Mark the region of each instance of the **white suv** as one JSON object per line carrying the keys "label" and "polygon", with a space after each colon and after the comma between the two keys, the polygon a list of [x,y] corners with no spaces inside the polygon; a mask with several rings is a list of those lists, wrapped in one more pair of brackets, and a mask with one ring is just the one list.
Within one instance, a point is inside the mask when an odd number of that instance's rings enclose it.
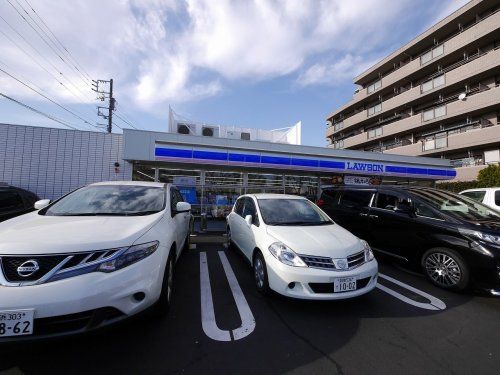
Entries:
{"label": "white suv", "polygon": [[174,265],[184,247],[188,246],[191,205],[182,201],[182,196],[175,187],[167,184],[144,182],[103,182],[81,188],[50,204],[48,200],[38,201],[35,205],[37,211],[0,223],[0,342],[26,335],[31,337],[72,333],[94,329],[137,313],[151,306],[160,314],[167,312],[171,301]]}
{"label": "white suv", "polygon": [[368,244],[335,223],[313,203],[305,198],[297,196],[273,194],[242,195],[236,202],[232,212],[227,216],[227,230],[228,246],[235,244],[252,264],[257,289],[264,294],[271,290],[286,296],[304,299],[340,299],[358,296],[369,292],[377,285],[378,265]]}
{"label": "white suv", "polygon": [[500,212],[500,187],[495,188],[482,188],[470,189],[460,192],[459,194],[463,195],[486,205]]}

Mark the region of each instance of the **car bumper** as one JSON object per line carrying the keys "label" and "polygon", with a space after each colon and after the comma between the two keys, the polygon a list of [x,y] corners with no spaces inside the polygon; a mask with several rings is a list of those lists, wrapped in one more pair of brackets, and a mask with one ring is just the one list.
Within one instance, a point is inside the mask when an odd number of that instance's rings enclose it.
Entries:
{"label": "car bumper", "polygon": [[[148,257],[136,263],[117,271],[109,273],[95,272],[44,284],[30,286],[14,287],[0,286],[0,297],[1,305],[0,310],[11,310],[34,309],[34,333],[30,336],[19,336],[0,338],[0,341],[51,335],[50,326],[54,327],[54,334],[59,335],[66,332],[80,331],[100,327],[135,314],[149,307],[157,301],[160,294],[165,261],[161,247]],[[61,329],[68,321],[81,321],[81,326],[69,324],[67,330]],[[144,293],[143,298],[136,298],[138,293]]]}
{"label": "car bumper", "polygon": [[[351,270],[343,271],[335,271],[310,268],[294,267],[288,266],[280,262],[272,256],[268,256],[266,260],[269,285],[271,289],[280,294],[288,297],[313,300],[332,300],[352,298],[368,293],[375,288],[377,282],[378,270],[378,265],[375,259]],[[355,277],[357,281],[357,289],[353,291],[333,293],[334,279],[341,277]],[[290,288],[290,283],[294,283],[293,288]]]}

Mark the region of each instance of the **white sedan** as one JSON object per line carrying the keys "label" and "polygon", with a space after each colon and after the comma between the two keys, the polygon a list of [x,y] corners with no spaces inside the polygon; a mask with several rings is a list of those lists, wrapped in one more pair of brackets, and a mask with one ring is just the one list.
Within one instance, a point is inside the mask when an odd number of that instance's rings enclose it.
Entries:
{"label": "white sedan", "polygon": [[190,204],[182,201],[182,196],[175,187],[167,184],[143,182],[104,182],[83,187],[50,204],[48,200],[38,201],[35,205],[37,211],[0,223],[0,342],[22,336],[39,337],[87,331],[111,323],[135,314],[151,306],[160,314],[168,312],[172,293],[174,264],[188,242],[190,218]]}
{"label": "white sedan", "polygon": [[266,293],[270,290],[289,297],[322,300],[350,298],[364,294],[372,290],[376,285],[378,273],[378,265],[368,244],[335,223],[313,203],[306,199],[298,196],[271,194],[254,194],[241,196],[236,202],[231,213],[227,216],[227,232],[228,246],[236,245],[252,264],[256,286],[259,292]]}

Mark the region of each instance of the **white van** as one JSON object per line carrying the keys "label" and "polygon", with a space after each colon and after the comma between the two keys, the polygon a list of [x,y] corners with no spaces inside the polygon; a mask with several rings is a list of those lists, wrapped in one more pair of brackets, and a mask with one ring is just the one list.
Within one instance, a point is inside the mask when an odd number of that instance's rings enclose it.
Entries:
{"label": "white van", "polygon": [[470,189],[463,191],[458,194],[460,194],[475,200],[484,204],[500,212],[500,187],[496,187],[494,188],[484,188]]}

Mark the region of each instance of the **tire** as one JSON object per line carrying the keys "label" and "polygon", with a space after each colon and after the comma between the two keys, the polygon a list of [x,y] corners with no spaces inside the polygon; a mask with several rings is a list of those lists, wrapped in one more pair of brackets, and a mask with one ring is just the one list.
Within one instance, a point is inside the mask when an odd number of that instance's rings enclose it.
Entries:
{"label": "tire", "polygon": [[175,253],[172,249],[167,262],[164,274],[160,296],[153,309],[154,310],[154,314],[161,317],[167,315],[170,309],[173,290],[174,264],[175,266]]}
{"label": "tire", "polygon": [[268,280],[267,267],[266,263],[262,254],[260,251],[256,251],[256,252],[253,258],[253,266],[252,264],[255,285],[258,292],[264,295],[268,295],[270,291],[269,284]]}
{"label": "tire", "polygon": [[435,248],[427,251],[422,258],[422,265],[423,271],[427,278],[435,285],[444,289],[456,291],[461,291],[465,289],[469,286],[470,276],[469,268],[464,260],[456,251],[445,248]]}

